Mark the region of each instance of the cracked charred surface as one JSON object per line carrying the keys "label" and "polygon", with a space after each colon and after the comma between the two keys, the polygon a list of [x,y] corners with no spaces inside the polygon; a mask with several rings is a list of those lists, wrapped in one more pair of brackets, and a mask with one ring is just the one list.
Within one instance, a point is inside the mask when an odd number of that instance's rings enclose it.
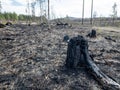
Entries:
{"label": "cracked charred surface", "polygon": [[[66,58],[67,52],[67,43],[63,42],[63,38],[65,34],[71,37],[74,37],[78,35],[82,35],[84,36],[89,32],[90,28],[88,27],[74,28],[68,29],[55,29],[49,30],[45,29],[43,30],[38,26],[12,25],[14,26],[8,26],[4,28],[0,28],[0,38],[5,38],[8,37],[13,39],[15,40],[2,40],[0,39],[0,89],[21,89],[19,90],[30,89],[53,90],[95,90],[95,89],[99,90],[103,90],[99,84],[94,80],[94,78],[87,73],[84,68],[79,68],[79,70],[68,70],[64,67],[64,63]],[[89,52],[93,55],[98,66],[104,73],[110,76],[115,79],[119,84],[120,82],[120,57],[119,59],[120,53],[119,54],[120,48],[120,33],[113,32],[107,31],[101,31],[100,33],[99,31],[97,37],[93,39],[89,38],[86,39],[88,39],[89,47]],[[104,37],[109,35],[112,38],[116,40],[116,42],[114,42],[110,40],[106,40]]]}

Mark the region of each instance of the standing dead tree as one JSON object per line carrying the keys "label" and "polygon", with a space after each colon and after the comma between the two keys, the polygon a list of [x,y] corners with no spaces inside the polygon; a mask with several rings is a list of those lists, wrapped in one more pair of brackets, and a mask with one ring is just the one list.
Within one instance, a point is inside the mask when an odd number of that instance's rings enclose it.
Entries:
{"label": "standing dead tree", "polygon": [[32,11],[32,16],[34,20],[35,18],[35,8],[36,2],[32,2],[31,5],[32,10],[31,8]]}
{"label": "standing dead tree", "polygon": [[30,13],[30,1],[28,0],[26,0],[27,4],[26,12],[27,16],[26,24],[27,23],[30,27],[30,18],[31,20]]}
{"label": "standing dead tree", "polygon": [[92,0],[91,5],[91,16],[90,23],[92,26],[93,22],[93,0]]}
{"label": "standing dead tree", "polygon": [[116,17],[117,19],[117,4],[115,2],[113,6],[112,5],[113,13],[112,15],[111,15],[113,19],[113,21],[112,21],[114,25],[115,21]]}
{"label": "standing dead tree", "polygon": [[48,21],[50,18],[50,0],[48,0]]}
{"label": "standing dead tree", "polygon": [[83,0],[82,12],[82,26],[84,22],[84,4],[85,0]]}
{"label": "standing dead tree", "polygon": [[1,0],[0,1],[0,14],[2,11],[2,7]]}
{"label": "standing dead tree", "polygon": [[43,23],[44,21],[44,16],[46,19],[46,5],[47,1],[45,0],[36,0],[37,3],[39,3],[40,13],[40,23]]}
{"label": "standing dead tree", "polygon": [[71,39],[70,40],[68,43],[67,55],[66,62],[66,67],[70,69],[71,68],[76,68],[82,66],[86,67],[87,70],[88,68],[88,70],[98,81],[100,83],[104,86],[102,87],[106,89],[104,90],[120,90],[120,85],[115,81],[102,72],[99,68],[94,62],[93,58],[89,55],[88,48],[88,43],[87,39],[86,41],[84,37],[80,36],[76,37],[74,37]]}

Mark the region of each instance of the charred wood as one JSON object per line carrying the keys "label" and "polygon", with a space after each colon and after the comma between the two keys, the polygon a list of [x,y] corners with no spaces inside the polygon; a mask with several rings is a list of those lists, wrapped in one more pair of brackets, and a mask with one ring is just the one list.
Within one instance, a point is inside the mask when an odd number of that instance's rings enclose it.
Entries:
{"label": "charred wood", "polygon": [[68,42],[69,40],[69,36],[67,35],[65,35],[63,39],[64,42]]}
{"label": "charred wood", "polygon": [[56,23],[56,27],[63,28],[68,28],[73,26],[67,23],[65,23],[59,22],[61,23]]}
{"label": "charred wood", "polygon": [[115,42],[117,41],[113,39],[109,36],[104,38],[107,40],[109,40]]}
{"label": "charred wood", "polygon": [[7,22],[7,23],[5,24],[9,26],[13,24],[11,22]]}
{"label": "charred wood", "polygon": [[12,38],[1,38],[1,40],[7,40],[5,41],[14,40],[13,38]]}
{"label": "charred wood", "polygon": [[67,55],[66,62],[66,67],[70,69],[71,68],[76,68],[82,66],[84,66],[87,70],[88,68],[89,73],[93,75],[103,87],[104,88],[106,89],[104,90],[120,90],[120,84],[119,84],[114,80],[102,72],[99,68],[94,62],[94,61],[93,57],[90,56],[88,50],[88,43],[87,39],[86,41],[84,37],[80,36],[76,37],[74,37],[71,39],[70,40],[68,43]]}
{"label": "charred wood", "polygon": [[4,28],[6,26],[4,24],[0,23],[0,28]]}

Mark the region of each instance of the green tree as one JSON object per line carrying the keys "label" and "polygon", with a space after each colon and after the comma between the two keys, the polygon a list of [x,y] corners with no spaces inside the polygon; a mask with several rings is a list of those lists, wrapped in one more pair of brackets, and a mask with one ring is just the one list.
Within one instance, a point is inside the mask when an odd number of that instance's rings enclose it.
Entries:
{"label": "green tree", "polygon": [[18,15],[14,12],[12,16],[13,16],[13,20],[16,21],[14,20],[18,20]]}
{"label": "green tree", "polygon": [[23,16],[22,14],[18,16],[18,19],[23,21],[24,19],[24,14]]}
{"label": "green tree", "polygon": [[4,14],[5,20],[10,20],[10,14],[5,12]]}
{"label": "green tree", "polygon": [[5,20],[5,18],[3,14],[1,12],[0,14],[0,20]]}

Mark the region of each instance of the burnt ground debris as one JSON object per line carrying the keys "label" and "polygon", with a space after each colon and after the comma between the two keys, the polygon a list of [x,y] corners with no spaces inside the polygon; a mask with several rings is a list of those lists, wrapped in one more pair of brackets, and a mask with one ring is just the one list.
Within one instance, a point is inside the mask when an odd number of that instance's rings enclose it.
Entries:
{"label": "burnt ground debris", "polygon": [[[52,30],[42,30],[41,27],[37,26],[32,26],[32,25],[29,27],[25,25],[15,25],[13,26],[2,28],[0,30],[0,38],[4,38],[8,37],[13,39],[15,40],[0,40],[0,77],[2,77],[0,80],[0,89],[12,89],[23,90],[27,89],[27,90],[31,89],[42,90],[54,90],[52,89],[59,90],[93,90],[97,89],[99,90],[103,90],[101,86],[92,76],[87,73],[85,68],[83,67],[77,69],[69,70],[64,66],[66,58],[67,52],[67,43],[63,41],[63,37],[67,34],[70,38],[78,35],[82,35],[85,36],[90,29],[89,27],[76,28],[72,29],[67,29],[57,30],[53,28]],[[85,38],[88,39],[89,48],[89,52],[93,55],[94,55],[94,61],[103,72],[113,78],[119,83],[120,83],[120,58],[119,60],[120,52],[119,54],[120,48],[120,39],[119,33],[117,33],[106,31],[102,32],[102,30],[96,38]],[[115,37],[111,36],[117,41],[115,42],[114,42],[110,40],[106,40],[104,37],[109,35],[114,33]]]}

